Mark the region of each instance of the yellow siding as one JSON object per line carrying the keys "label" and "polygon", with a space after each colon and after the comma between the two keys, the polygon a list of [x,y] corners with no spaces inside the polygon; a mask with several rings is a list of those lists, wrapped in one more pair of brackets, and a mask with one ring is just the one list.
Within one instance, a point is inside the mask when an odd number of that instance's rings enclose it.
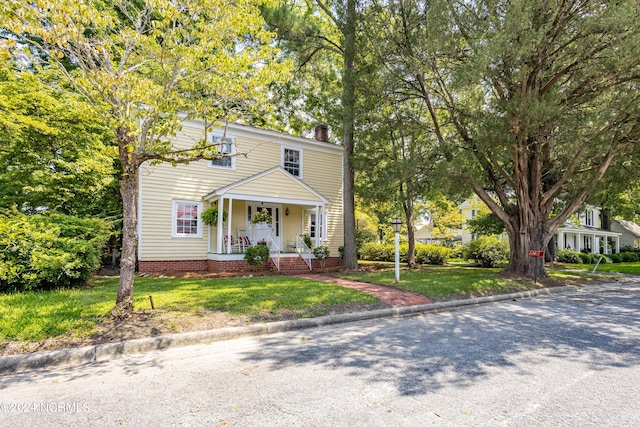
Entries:
{"label": "yellow siding", "polygon": [[[244,136],[235,136],[236,150],[239,155],[235,157],[236,169],[232,170],[210,167],[207,161],[199,161],[173,167],[167,163],[153,166],[146,164],[141,167],[141,222],[140,259],[145,261],[162,260],[187,260],[206,259],[209,227],[203,226],[202,238],[186,238],[172,237],[172,200],[202,201],[204,196],[215,190],[252,176],[281,164],[281,154],[282,146],[277,140],[252,138]],[[305,146],[303,153],[303,182],[330,200],[327,210],[328,216],[328,234],[332,256],[338,256],[338,246],[342,245],[342,175],[340,155],[322,152]],[[248,183],[233,190],[256,195],[274,194],[279,197],[308,199],[311,194],[292,180],[274,173],[256,184]],[[283,247],[287,240],[295,240],[295,234],[300,232],[302,221],[302,207],[283,204],[282,209],[289,205],[290,215],[283,218]],[[202,129],[185,126],[182,131],[175,139],[175,146],[188,147],[203,137]],[[237,228],[246,225],[246,204],[238,199],[233,202],[232,234],[237,236]],[[212,239],[211,250],[215,252],[216,228],[211,226]],[[204,201],[204,208],[208,208],[208,203]],[[234,136],[233,132],[229,131],[229,136]]]}
{"label": "yellow siding", "polygon": [[327,216],[327,230],[328,244],[331,256],[338,256],[338,247],[343,245],[342,184],[342,156],[321,152],[313,152],[309,150],[305,150],[303,158],[303,181],[308,185],[330,200],[330,204],[326,206]]}
{"label": "yellow siding", "polygon": [[317,196],[296,183],[277,170],[259,179],[251,181],[245,184],[234,187],[231,191],[235,194],[252,195],[259,194],[267,196],[291,199],[314,200]]}

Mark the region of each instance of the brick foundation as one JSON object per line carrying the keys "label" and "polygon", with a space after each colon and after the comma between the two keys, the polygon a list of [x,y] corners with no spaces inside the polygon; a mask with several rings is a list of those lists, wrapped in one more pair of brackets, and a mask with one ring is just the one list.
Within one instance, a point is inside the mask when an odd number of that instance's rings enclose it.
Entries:
{"label": "brick foundation", "polygon": [[245,260],[237,260],[221,261],[207,260],[207,270],[211,272],[223,272],[227,273],[232,272],[245,272],[249,273],[258,272],[268,272],[275,271],[275,267],[272,262],[268,262],[265,266],[259,267],[252,266]]}
{"label": "brick foundation", "polygon": [[[264,267],[255,267],[248,264],[246,260],[231,260],[225,261],[203,260],[186,260],[184,261],[140,261],[138,264],[138,271],[142,273],[149,273],[169,271],[204,271],[226,273],[245,273],[276,272],[273,262],[268,262]],[[326,260],[325,265],[325,270],[331,270],[339,268],[343,266],[342,259],[338,257],[331,257]],[[312,259],[312,266],[314,270],[322,270],[320,260]]]}
{"label": "brick foundation", "polygon": [[[343,266],[343,261],[341,258],[337,257],[329,257],[325,262],[325,269],[329,270],[329,269],[333,270],[339,268]],[[312,259],[312,266],[314,270],[320,270],[321,268],[321,264],[320,260],[314,259]]]}
{"label": "brick foundation", "polygon": [[207,260],[186,260],[184,261],[139,261],[138,266],[138,271],[142,273],[147,273],[169,271],[207,271]]}

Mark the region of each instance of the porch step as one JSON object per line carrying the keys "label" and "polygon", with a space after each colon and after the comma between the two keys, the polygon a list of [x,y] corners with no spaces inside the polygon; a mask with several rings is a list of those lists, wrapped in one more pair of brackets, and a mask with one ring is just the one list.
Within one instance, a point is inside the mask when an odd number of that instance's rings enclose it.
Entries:
{"label": "porch step", "polygon": [[286,257],[284,258],[280,258],[280,273],[282,274],[291,275],[308,273],[310,270],[306,263],[299,257]]}

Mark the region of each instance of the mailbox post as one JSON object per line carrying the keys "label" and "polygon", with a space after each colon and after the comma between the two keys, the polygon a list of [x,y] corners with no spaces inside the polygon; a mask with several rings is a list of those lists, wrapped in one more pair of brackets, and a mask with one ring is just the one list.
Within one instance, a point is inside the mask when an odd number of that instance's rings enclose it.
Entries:
{"label": "mailbox post", "polygon": [[[528,256],[531,257],[533,257],[537,259],[543,259],[544,257],[544,251],[539,251],[529,250],[528,252]],[[534,283],[538,284],[537,283],[537,268],[538,266],[536,264],[536,268],[534,274]]]}

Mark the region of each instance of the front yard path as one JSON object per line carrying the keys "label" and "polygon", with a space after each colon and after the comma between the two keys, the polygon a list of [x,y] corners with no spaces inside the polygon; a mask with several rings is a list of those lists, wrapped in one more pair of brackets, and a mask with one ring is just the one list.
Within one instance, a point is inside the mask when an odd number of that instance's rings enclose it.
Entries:
{"label": "front yard path", "polygon": [[411,292],[380,285],[339,278],[328,276],[313,274],[304,274],[293,276],[304,279],[326,282],[338,285],[343,287],[355,289],[374,296],[391,307],[399,307],[434,303],[434,301],[425,296]]}

